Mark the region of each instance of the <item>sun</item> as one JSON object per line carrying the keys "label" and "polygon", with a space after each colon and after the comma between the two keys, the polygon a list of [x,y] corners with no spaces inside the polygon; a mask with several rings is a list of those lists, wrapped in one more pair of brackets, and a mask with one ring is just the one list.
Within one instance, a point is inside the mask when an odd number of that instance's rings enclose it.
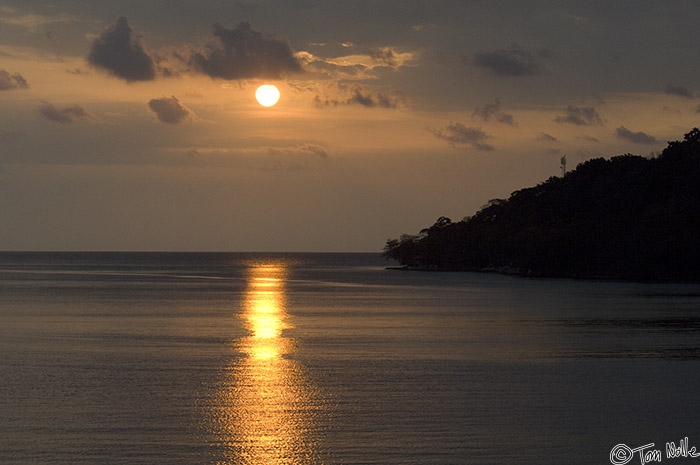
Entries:
{"label": "sun", "polygon": [[255,95],[258,102],[263,106],[268,107],[272,106],[276,104],[280,97],[280,92],[276,86],[267,84],[268,85],[262,85],[257,88]]}

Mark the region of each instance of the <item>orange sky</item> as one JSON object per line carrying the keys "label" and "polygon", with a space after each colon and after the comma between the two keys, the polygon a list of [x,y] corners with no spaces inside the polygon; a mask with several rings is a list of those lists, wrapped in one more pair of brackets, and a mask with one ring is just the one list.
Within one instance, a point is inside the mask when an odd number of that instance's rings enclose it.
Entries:
{"label": "orange sky", "polygon": [[[355,2],[217,2],[96,2],[87,10],[83,2],[9,1],[0,4],[0,238],[0,250],[378,251],[387,238],[418,231],[443,215],[456,220],[471,214],[488,201],[560,174],[559,159],[566,154],[569,168],[592,157],[634,153],[648,156],[697,125],[700,108],[695,84],[700,76],[698,28],[688,23],[696,4],[670,4],[661,9],[654,3],[600,2],[566,6],[560,2],[535,2],[526,9],[518,2]],[[254,99],[255,88],[262,83],[276,84],[282,93],[277,105],[264,109]]]}

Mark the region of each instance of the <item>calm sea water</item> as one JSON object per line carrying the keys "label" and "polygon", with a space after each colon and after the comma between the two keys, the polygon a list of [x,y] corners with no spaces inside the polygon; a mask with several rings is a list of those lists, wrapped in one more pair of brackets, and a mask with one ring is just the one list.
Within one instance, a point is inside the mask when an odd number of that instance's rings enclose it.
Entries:
{"label": "calm sea water", "polygon": [[[1,253],[0,258],[0,463],[18,464],[610,464],[610,451],[619,443],[633,449],[653,442],[666,462],[700,463],[700,458],[667,459],[664,445],[689,437],[689,445],[700,447],[700,286],[691,284],[650,284],[529,279],[485,274],[388,271],[378,254],[203,254]],[[637,452],[629,463],[641,463]]]}

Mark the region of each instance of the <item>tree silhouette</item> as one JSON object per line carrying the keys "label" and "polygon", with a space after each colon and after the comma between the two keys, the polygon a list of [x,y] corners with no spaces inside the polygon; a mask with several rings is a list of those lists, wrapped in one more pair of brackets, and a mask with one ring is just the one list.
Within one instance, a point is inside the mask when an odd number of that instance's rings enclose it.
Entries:
{"label": "tree silhouette", "polygon": [[450,270],[487,270],[509,272],[535,276],[602,277],[647,280],[700,280],[700,131],[696,127],[680,141],[669,142],[668,146],[656,159],[627,154],[609,159],[597,158],[586,161],[563,177],[553,177],[537,186],[516,191],[506,200],[491,200],[473,216],[456,223],[442,216],[430,227],[422,230],[419,235],[403,235],[397,240],[388,240],[383,255],[411,268]]}

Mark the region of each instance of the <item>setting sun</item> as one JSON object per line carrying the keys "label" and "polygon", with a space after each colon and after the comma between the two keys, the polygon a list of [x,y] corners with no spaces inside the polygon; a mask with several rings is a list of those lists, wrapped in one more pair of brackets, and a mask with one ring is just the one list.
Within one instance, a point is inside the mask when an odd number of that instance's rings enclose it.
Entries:
{"label": "setting sun", "polygon": [[0,0],[0,328],[0,464],[110,462],[239,465],[415,464],[450,465],[468,461],[510,465],[571,463],[700,465],[700,59],[700,0],[634,1],[462,1],[179,0],[171,1]]}
{"label": "setting sun", "polygon": [[257,88],[255,96],[258,102],[263,106],[268,107],[272,106],[276,104],[280,97],[280,93],[277,87],[273,85],[262,85]]}

